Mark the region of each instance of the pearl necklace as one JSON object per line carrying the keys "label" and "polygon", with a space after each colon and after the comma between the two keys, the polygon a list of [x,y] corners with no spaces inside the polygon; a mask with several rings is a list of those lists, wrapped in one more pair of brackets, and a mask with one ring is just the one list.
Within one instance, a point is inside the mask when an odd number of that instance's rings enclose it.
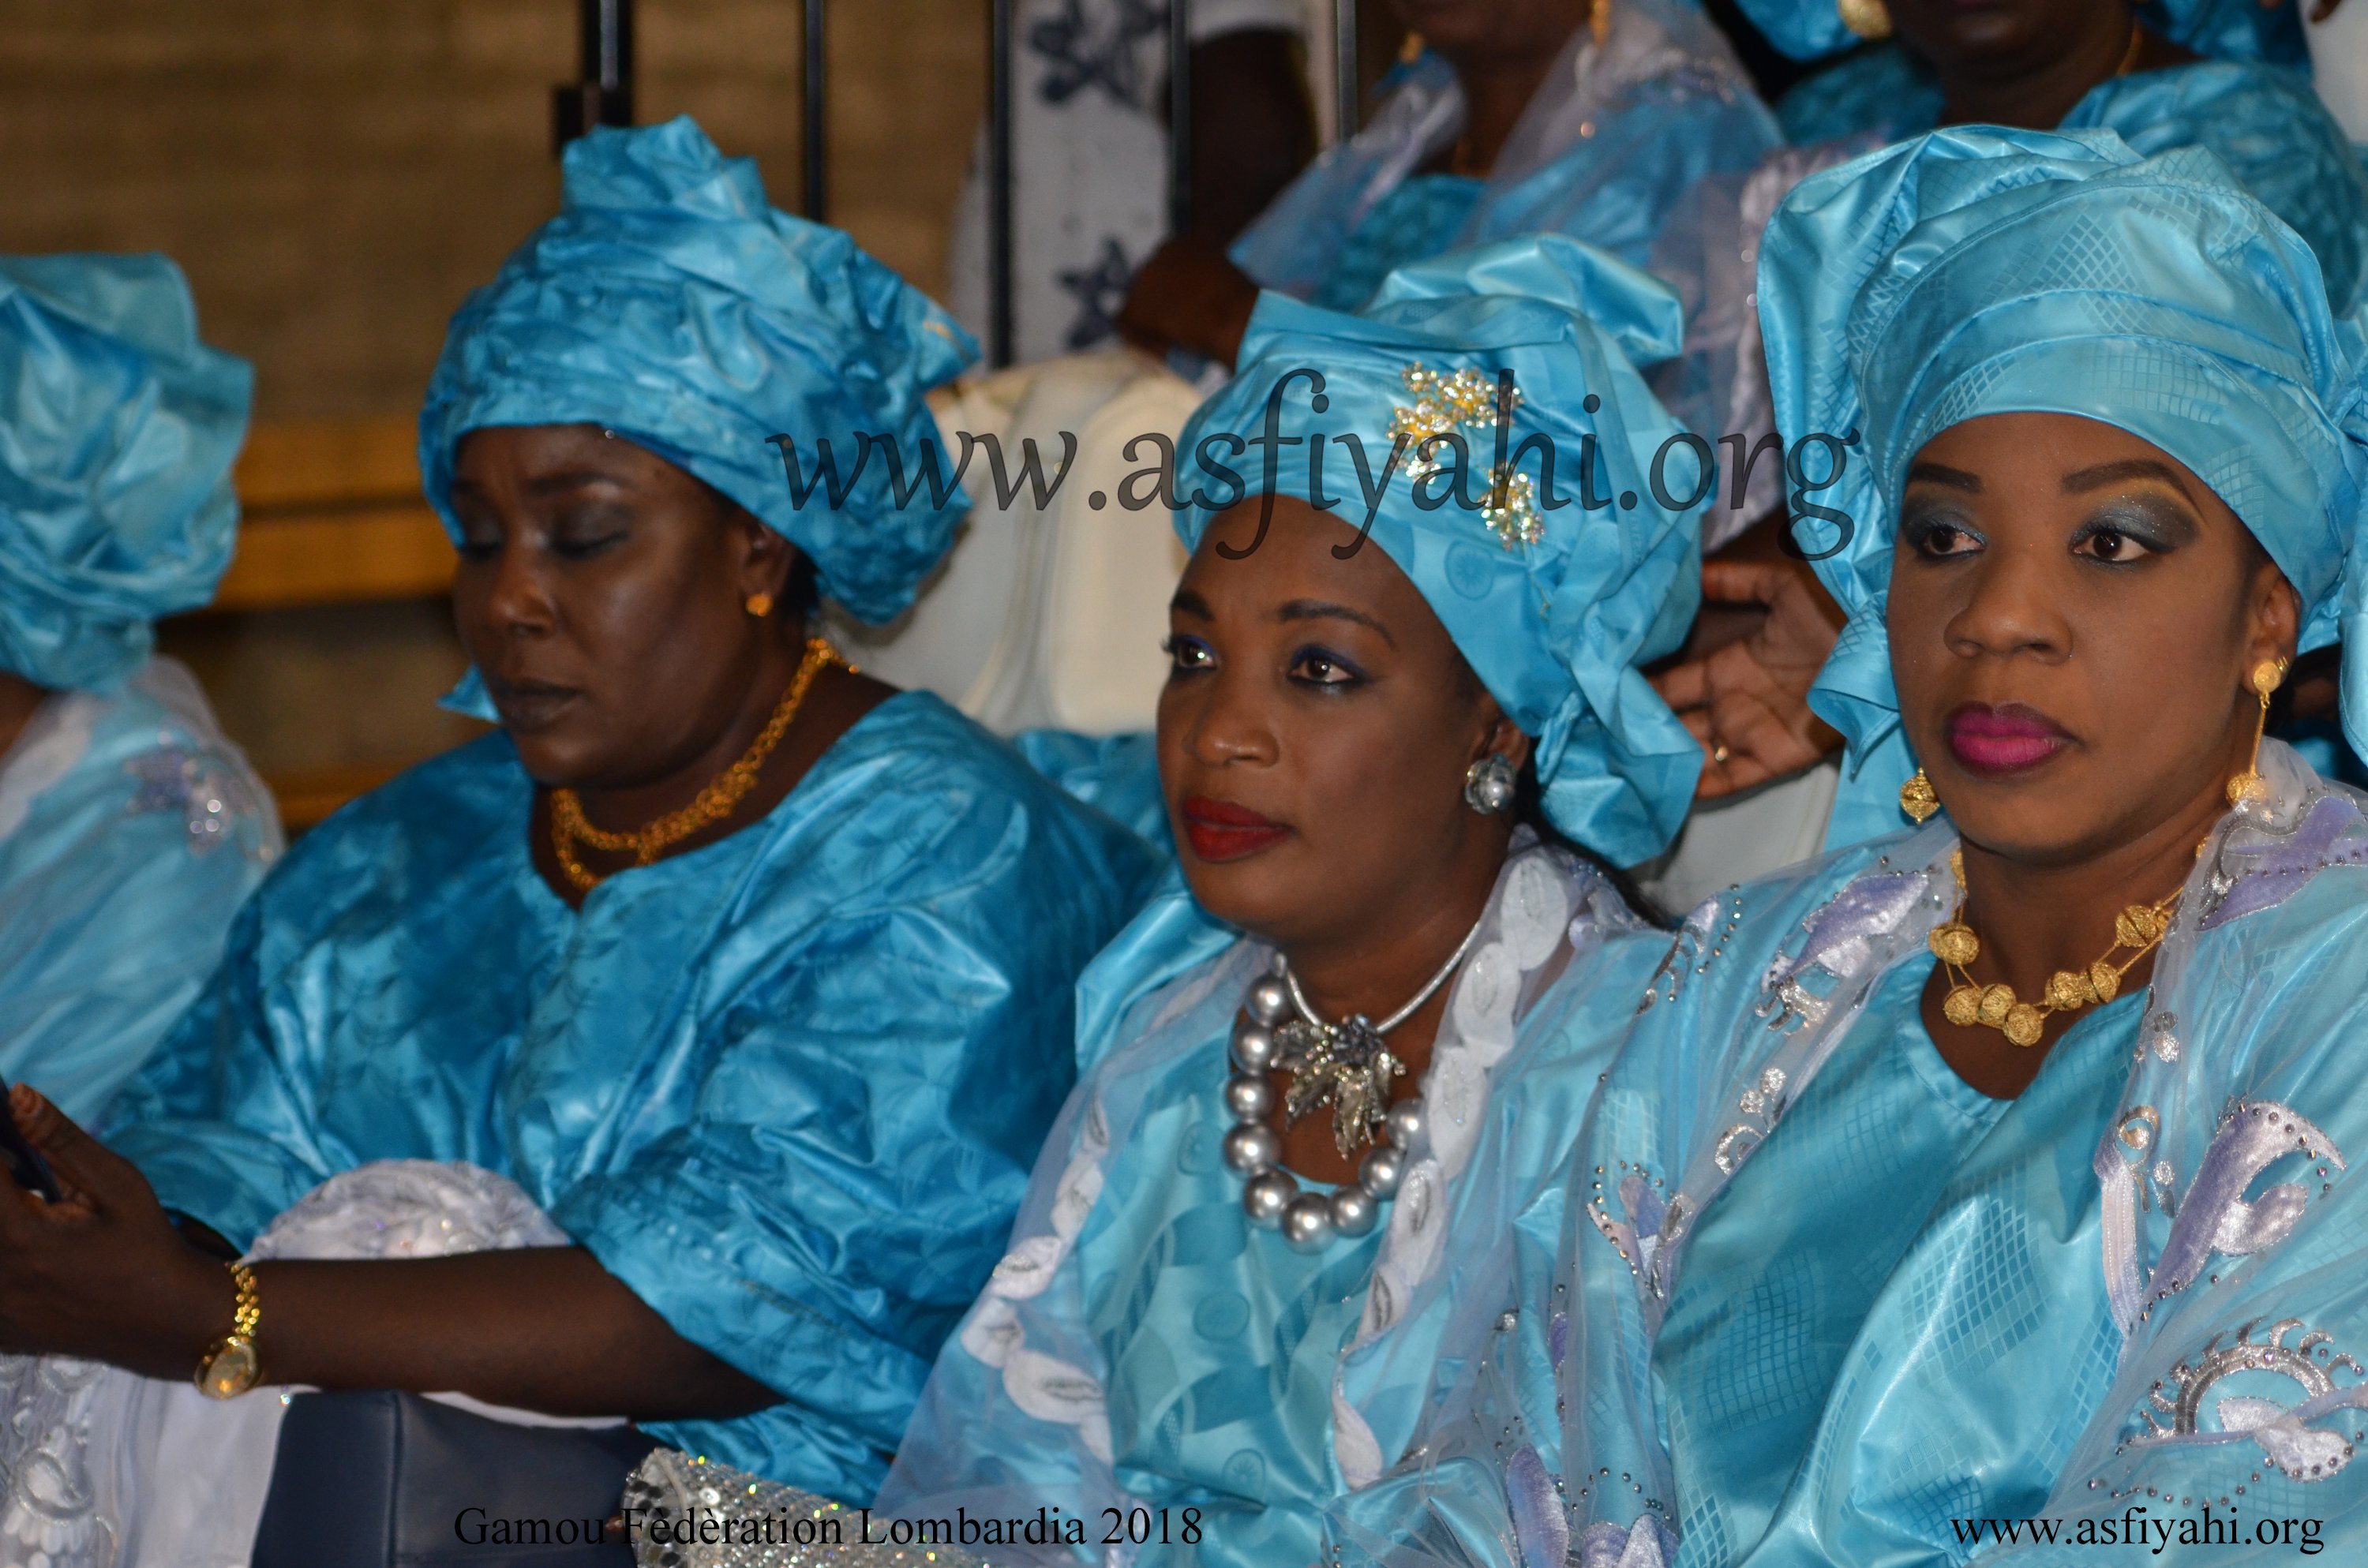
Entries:
{"label": "pearl necklace", "polygon": [[[1230,1043],[1235,1071],[1223,1090],[1233,1122],[1221,1145],[1224,1164],[1245,1178],[1242,1203],[1247,1218],[1262,1228],[1279,1228],[1294,1251],[1319,1252],[1337,1236],[1361,1237],[1378,1223],[1381,1204],[1396,1195],[1412,1145],[1425,1129],[1425,1113],[1420,1096],[1391,1107],[1388,1082],[1406,1071],[1383,1039],[1427,1004],[1463,962],[1481,926],[1477,921],[1445,963],[1408,1002],[1377,1024],[1358,1014],[1336,1025],[1315,1014],[1282,953],[1275,954],[1270,970],[1249,985]],[[1282,1138],[1269,1123],[1276,1100],[1269,1074],[1279,1067],[1293,1075],[1285,1097],[1286,1127],[1326,1103],[1334,1108],[1336,1147],[1344,1156],[1368,1142],[1376,1143],[1359,1163],[1357,1179],[1329,1195],[1300,1191],[1296,1177],[1281,1167]]]}

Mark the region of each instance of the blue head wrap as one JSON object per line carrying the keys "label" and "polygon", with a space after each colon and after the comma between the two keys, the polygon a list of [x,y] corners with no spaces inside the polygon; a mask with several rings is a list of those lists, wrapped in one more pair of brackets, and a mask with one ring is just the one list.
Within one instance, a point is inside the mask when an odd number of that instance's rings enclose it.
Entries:
{"label": "blue head wrap", "polygon": [[[685,117],[645,130],[598,129],[565,150],[563,206],[455,315],[420,417],[420,454],[427,495],[459,538],[449,501],[457,444],[467,432],[485,426],[594,423],[631,438],[703,481],[794,542],[814,563],[823,591],[860,619],[880,622],[902,611],[947,550],[967,501],[957,488],[939,505],[924,484],[897,498],[891,453],[912,473],[938,438],[925,394],[976,359],[976,345],[941,310],[838,232],[772,210],[752,159],[724,159],[693,120]],[[830,505],[819,485],[802,506],[793,502],[776,434],[793,438],[804,480],[813,481],[821,440],[840,476],[854,469],[867,436],[888,445],[865,461],[841,501]]]}
{"label": "blue head wrap", "polygon": [[[2150,0],[2135,8],[2143,24],[2209,59],[2299,63],[2306,57],[2296,0],[2279,0],[2266,7],[2257,0]],[[1836,0],[1739,0],[1743,10],[1771,45],[1795,60],[1812,61],[1852,48],[1863,41],[1844,25]]]}
{"label": "blue head wrap", "polygon": [[[2368,473],[2360,441],[2359,329],[2332,317],[2313,251],[2199,148],[2142,160],[2113,134],[1958,130],[1903,143],[1804,180],[1771,221],[1760,256],[1760,306],[1779,426],[1789,440],[1861,434],[1834,484],[1813,500],[1850,525],[1804,511],[1794,529],[1850,619],[1812,696],[1812,706],[1845,733],[1852,755],[1832,835],[1838,844],[1902,826],[1895,794],[1914,768],[1901,733],[1884,620],[1896,509],[1907,467],[1929,439],[1962,421],[2000,412],[2045,412],[2093,417],[2154,444],[2195,472],[2243,521],[2302,597],[2305,651],[2338,637],[2343,573]],[[2347,670],[2346,710],[2363,689]],[[2353,744],[2368,735],[2354,716]]]}
{"label": "blue head wrap", "polygon": [[52,689],[108,689],[149,656],[154,619],[208,603],[232,556],[237,513],[229,474],[246,429],[254,378],[247,364],[199,342],[193,301],[179,268],[161,256],[0,257],[0,668]]}
{"label": "blue head wrap", "polygon": [[[1674,356],[1682,345],[1680,308],[1666,286],[1603,254],[1556,234],[1483,244],[1397,271],[1358,315],[1339,314],[1272,293],[1257,307],[1234,380],[1198,411],[1181,440],[1183,473],[1199,483],[1176,521],[1187,548],[1196,548],[1213,516],[1241,495],[1271,492],[1315,503],[1304,443],[1266,470],[1242,458],[1247,484],[1228,487],[1227,452],[1256,451],[1271,418],[1282,437],[1326,437],[1326,508],[1358,527],[1368,511],[1349,437],[1360,444],[1372,476],[1383,474],[1395,432],[1456,430],[1470,445],[1465,494],[1487,494],[1500,449],[1519,473],[1503,509],[1484,514],[1451,496],[1452,449],[1433,451],[1446,469],[1420,481],[1408,472],[1423,448],[1411,439],[1374,510],[1370,537],[1413,582],[1505,712],[1533,739],[1545,812],[1560,830],[1619,865],[1658,854],[1684,819],[1699,771],[1701,750],[1636,669],[1679,642],[1699,600],[1699,506],[1712,489],[1707,446],[1679,431],[1632,366]],[[1500,437],[1494,415],[1500,371],[1511,373],[1518,410]],[[1551,508],[1538,446],[1554,454]]]}

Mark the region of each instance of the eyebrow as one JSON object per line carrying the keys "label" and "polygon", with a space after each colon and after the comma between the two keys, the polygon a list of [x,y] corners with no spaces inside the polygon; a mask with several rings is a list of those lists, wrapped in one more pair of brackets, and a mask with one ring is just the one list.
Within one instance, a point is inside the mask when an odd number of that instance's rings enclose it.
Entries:
{"label": "eyebrow", "polygon": [[1171,597],[1169,608],[1171,612],[1191,616],[1204,620],[1212,619],[1213,616],[1205,599],[1195,591],[1179,588]]}
{"label": "eyebrow", "polygon": [[1976,494],[1981,494],[1984,486],[1978,475],[1935,462],[1919,460],[1912,464],[1907,477],[1907,483],[1929,482]]}
{"label": "eyebrow", "polygon": [[1386,626],[1371,615],[1333,602],[1305,599],[1297,599],[1286,603],[1276,613],[1276,619],[1286,622],[1326,619],[1337,619],[1365,626],[1375,632],[1394,650],[1397,647],[1395,638]]}
{"label": "eyebrow", "polygon": [[[620,489],[631,489],[630,482],[611,473],[591,469],[575,469],[538,475],[523,480],[518,487],[530,497],[542,498],[596,485],[611,485]],[[450,490],[454,494],[486,495],[486,487],[463,475],[455,474],[450,482]]]}
{"label": "eyebrow", "polygon": [[2194,499],[2181,477],[2172,467],[2157,460],[2140,458],[2120,460],[2093,466],[2066,475],[2062,481],[2062,490],[2066,494],[2085,493],[2121,481],[2135,478],[2153,478],[2169,485],[2192,503]]}
{"label": "eyebrow", "polygon": [[531,495],[545,496],[598,484],[606,484],[630,489],[630,482],[613,473],[593,469],[570,469],[533,476],[525,480],[520,487]]}

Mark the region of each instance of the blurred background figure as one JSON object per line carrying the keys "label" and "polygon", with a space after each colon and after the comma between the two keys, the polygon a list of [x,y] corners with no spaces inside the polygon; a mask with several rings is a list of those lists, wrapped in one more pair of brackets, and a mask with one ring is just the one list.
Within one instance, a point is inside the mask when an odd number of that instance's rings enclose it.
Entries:
{"label": "blurred background figure", "polygon": [[0,1079],[31,1082],[74,1115],[93,1115],[143,1060],[216,963],[233,914],[281,846],[273,805],[183,665],[153,654],[154,619],[204,603],[228,563],[237,514],[228,473],[245,430],[253,378],[249,366],[199,341],[194,306],[180,271],[163,256],[0,256]]}
{"label": "blurred background figure", "polygon": [[[1279,194],[1314,154],[1316,131],[1302,43],[1311,0],[1199,0],[1190,6],[1191,175],[1189,231],[1171,234],[1169,17],[1164,0],[1023,0],[1015,21],[1018,59],[1013,132],[1013,355],[1023,363],[1110,344],[1139,268],[1166,244],[1219,252]],[[983,341],[990,335],[988,195],[983,131],[953,225],[950,302],[958,319]]]}

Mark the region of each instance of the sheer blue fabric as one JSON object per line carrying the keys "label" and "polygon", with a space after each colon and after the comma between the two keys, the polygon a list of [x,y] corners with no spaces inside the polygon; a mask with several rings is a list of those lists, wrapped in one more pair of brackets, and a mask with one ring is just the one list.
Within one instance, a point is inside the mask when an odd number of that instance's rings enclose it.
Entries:
{"label": "sheer blue fabric", "polygon": [[1947,824],[1861,846],[1713,901],[1691,916],[1656,976],[1581,1135],[1555,1267],[1509,1282],[1501,1300],[1520,1329],[1494,1335],[1423,1454],[1333,1511],[1340,1560],[1549,1568],[1569,1555],[1591,1563],[1938,1568],[1971,1556],[1981,1520],[2051,1519],[2056,1543],[1986,1544],[1983,1561],[2067,1562],[2150,1520],[2146,1546],[2209,1517],[2248,1549],[2264,1527],[2284,1537],[2251,1558],[2219,1542],[2178,1560],[2250,1561],[2294,1555],[2301,1519],[2335,1562],[2368,1544],[2368,1374],[2362,1199],[2347,1176],[2368,1129],[2355,1069],[2368,1018],[2357,988],[2323,983],[2368,958],[2368,798],[2324,782],[2274,740],[2263,753],[2271,801],[2224,818],[2200,859],[2148,989],[2083,1019],[2011,1106],[1987,1106],[1936,1074],[1918,1014],[1930,930],[1954,907]]}
{"label": "sheer blue fabric", "polygon": [[[967,500],[958,486],[936,493],[919,479],[939,437],[925,395],[974,361],[978,348],[951,317],[838,232],[772,210],[752,159],[724,159],[689,117],[637,131],[598,128],[565,149],[563,207],[455,314],[420,416],[420,457],[427,494],[458,539],[449,498],[457,442],[480,426],[595,423],[632,439],[703,481],[790,539],[814,562],[824,592],[866,622],[894,619],[946,552]],[[794,498],[776,436],[791,438],[803,480],[813,484],[826,465],[835,476]]]}
{"label": "sheer blue fabric", "polygon": [[[2354,149],[2301,74],[2249,62],[2203,62],[2108,80],[2092,90],[2064,118],[2059,131],[2112,131],[2143,156],[2198,146],[2214,153],[2241,185],[2306,241],[2319,258],[2328,294],[2340,310],[2357,300],[2368,277],[2368,177]],[[1871,146],[1932,131],[1942,111],[1940,91],[1930,77],[1897,51],[1877,51],[1812,78],[1789,94],[1781,110],[1788,136],[1801,143],[1859,138]]]}
{"label": "sheer blue fabric", "polygon": [[665,1441],[814,1491],[861,1502],[877,1484],[940,1339],[979,1289],[1006,1235],[1040,1142],[1073,1080],[1072,981],[1135,907],[1146,857],[1128,834],[1076,804],[936,698],[906,693],[882,703],[839,738],[768,817],[712,845],[607,879],[573,912],[542,882],[529,856],[532,786],[498,733],[428,763],[350,806],[305,837],[240,916],[222,971],[116,1105],[102,1135],[144,1170],[165,1201],[242,1244],[327,1176],[378,1159],[465,1161],[507,1176],[684,1336],[780,1392],[784,1403],[740,1420],[656,1424]]}
{"label": "sheer blue fabric", "polygon": [[[905,1517],[1016,1517],[1051,1507],[1086,1525],[1082,1545],[996,1550],[997,1563],[1108,1562],[1262,1568],[1316,1557],[1322,1506],[1343,1488],[1372,1483],[1432,1418],[1456,1371],[1439,1348],[1474,1337],[1472,1312],[1494,1309],[1494,1284],[1526,1252],[1542,1269],[1562,1229],[1559,1165],[1596,1083],[1620,1008],[1602,1000],[1640,987],[1662,944],[1622,948],[1629,962],[1595,961],[1639,927],[1599,873],[1533,842],[1508,861],[1448,1006],[1423,1088],[1429,1127],[1381,1231],[1304,1256],[1244,1216],[1240,1178],[1222,1163],[1228,1036],[1247,984],[1267,971],[1272,950],[1212,923],[1178,885],[1161,897],[1098,960],[1079,986],[1081,1082],[1046,1146],[1007,1257],[940,1358],[878,1506]],[[1106,1510],[1156,1509],[1148,1540],[1105,1560]]]}
{"label": "sheer blue fabric", "polygon": [[[1485,183],[1419,171],[1452,146],[1463,129],[1464,100],[1452,67],[1431,55],[1399,74],[1396,86],[1359,135],[1316,160],[1233,245],[1233,259],[1262,287],[1346,312],[1362,307],[1389,270],[1463,246],[1550,232],[1567,234],[1645,267],[1658,235],[1706,176],[1747,173],[1780,143],[1775,125],[1718,29],[1697,11],[1674,0],[1621,0],[1602,45],[1583,27],[1551,70]],[[1731,336],[1689,345],[1684,359],[1664,369],[1655,387],[1690,426],[1704,429],[1725,424],[1735,346]]]}
{"label": "sheer blue fabric", "polygon": [[[1420,246],[1376,233],[1372,242],[1406,244],[1397,265],[1461,245],[1541,232],[1566,232],[1640,265],[1668,209],[1704,174],[1719,169],[1747,169],[1775,144],[1774,126],[1717,30],[1695,10],[1666,0],[1636,0],[1614,8],[1613,31],[1600,48],[1583,28],[1553,69],[1491,175],[1459,212],[1442,210],[1422,227]],[[1261,286],[1311,300],[1325,290],[1350,242],[1370,225],[1380,231],[1384,204],[1461,135],[1466,108],[1452,66],[1427,55],[1396,76],[1395,88],[1359,134],[1322,156],[1234,244],[1232,257]],[[1365,300],[1338,299],[1337,308],[1354,309]]]}
{"label": "sheer blue fabric", "polygon": [[28,1082],[79,1121],[97,1116],[197,994],[218,961],[234,914],[281,846],[271,800],[239,752],[216,729],[193,680],[177,665],[153,660],[110,693],[53,693],[0,760],[0,1082]]}
{"label": "sheer blue fabric", "polygon": [[0,256],[0,668],[50,689],[114,689],[150,655],[155,619],[207,604],[231,559],[237,512],[229,472],[245,433],[254,381],[251,367],[199,341],[193,300],[179,268],[162,256]]}
{"label": "sheer blue fabric", "polygon": [[[1476,246],[1395,273],[1360,314],[1349,317],[1269,293],[1254,313],[1234,380],[1198,410],[1180,440],[1178,534],[1193,549],[1216,514],[1244,496],[1274,493],[1324,506],[1369,536],[1417,586],[1484,684],[1536,746],[1535,762],[1545,810],[1558,829],[1619,865],[1656,855],[1684,819],[1702,753],[1638,670],[1679,644],[1698,601],[1700,509],[1714,490],[1709,444],[1680,430],[1634,367],[1674,355],[1682,336],[1677,301],[1657,280],[1558,233]],[[1450,418],[1443,392],[1418,389],[1409,371],[1468,377],[1480,407]],[[1484,505],[1501,469],[1508,491],[1534,492],[1528,510]],[[1493,411],[1502,375],[1511,378],[1518,407],[1501,427]],[[1402,417],[1422,424],[1425,434],[1392,449]],[[1287,446],[1261,449],[1269,420]],[[1308,453],[1326,451],[1321,482]]]}
{"label": "sheer blue fabric", "polygon": [[[2122,427],[2179,459],[2230,506],[2303,597],[2305,650],[2332,642],[2351,608],[2339,596],[2368,468],[2362,434],[2362,336],[2357,323],[2332,317],[2312,250],[2200,149],[2143,157],[2112,135],[1966,130],[1935,133],[1813,176],[1795,188],[1771,222],[1761,254],[1761,314],[1779,426],[1793,441],[1815,432],[1861,435],[1812,512],[1796,508],[1795,531],[1850,619],[1810,699],[1850,744],[1829,843],[1850,843],[1898,826],[1896,791],[1915,768],[1900,732],[1883,620],[1897,502],[1907,464],[1930,437],[1967,418],[2014,411],[2079,415]],[[2363,733],[2360,655],[2351,653],[2346,704],[2356,746]]]}

